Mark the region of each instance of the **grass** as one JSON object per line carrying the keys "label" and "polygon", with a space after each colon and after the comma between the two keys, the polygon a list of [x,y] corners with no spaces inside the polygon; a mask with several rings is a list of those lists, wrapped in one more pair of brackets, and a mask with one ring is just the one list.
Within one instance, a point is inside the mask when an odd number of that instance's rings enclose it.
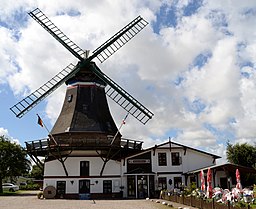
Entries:
{"label": "grass", "polygon": [[256,209],[256,203],[252,204],[249,206],[253,209]]}
{"label": "grass", "polygon": [[12,196],[17,195],[18,192],[2,192],[4,193],[0,193],[0,196]]}
{"label": "grass", "polygon": [[21,192],[23,191],[19,190],[15,192],[4,191],[3,193],[0,193],[0,196],[13,196],[18,195],[23,193]]}

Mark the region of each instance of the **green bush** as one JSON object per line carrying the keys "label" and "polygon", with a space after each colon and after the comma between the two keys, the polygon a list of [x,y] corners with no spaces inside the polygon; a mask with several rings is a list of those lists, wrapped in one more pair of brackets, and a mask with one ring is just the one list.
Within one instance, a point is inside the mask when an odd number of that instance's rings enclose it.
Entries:
{"label": "green bush", "polygon": [[40,188],[41,187],[37,184],[26,184],[28,185],[24,185],[20,186],[20,190],[39,190]]}

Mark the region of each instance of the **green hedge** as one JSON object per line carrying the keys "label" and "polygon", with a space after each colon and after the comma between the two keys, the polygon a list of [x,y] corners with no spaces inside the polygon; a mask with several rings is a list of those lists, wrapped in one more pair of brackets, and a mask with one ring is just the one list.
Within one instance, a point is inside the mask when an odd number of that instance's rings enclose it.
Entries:
{"label": "green hedge", "polygon": [[19,187],[21,191],[22,190],[39,190],[40,189],[40,185],[36,184],[29,184],[27,185],[23,185]]}

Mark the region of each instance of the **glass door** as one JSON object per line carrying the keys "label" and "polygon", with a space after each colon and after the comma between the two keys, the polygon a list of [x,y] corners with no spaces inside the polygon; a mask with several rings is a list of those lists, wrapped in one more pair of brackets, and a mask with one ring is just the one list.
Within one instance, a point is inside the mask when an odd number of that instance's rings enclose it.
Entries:
{"label": "glass door", "polygon": [[138,191],[137,189],[138,198],[144,198],[148,197],[148,185],[147,176],[143,176],[139,175],[137,177],[137,187]]}

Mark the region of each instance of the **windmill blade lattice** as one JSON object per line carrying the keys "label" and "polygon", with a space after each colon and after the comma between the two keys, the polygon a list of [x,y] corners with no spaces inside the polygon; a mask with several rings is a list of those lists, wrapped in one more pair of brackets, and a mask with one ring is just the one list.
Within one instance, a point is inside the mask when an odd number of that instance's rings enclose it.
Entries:
{"label": "windmill blade lattice", "polygon": [[143,18],[139,16],[136,18],[128,24],[113,36],[103,44],[95,50],[93,52],[94,55],[91,57],[97,57],[98,60],[102,63],[130,40],[142,30],[149,23],[143,19]]}
{"label": "windmill blade lattice", "polygon": [[114,101],[138,120],[145,125],[148,121],[148,120],[152,118],[154,114],[138,101],[127,92],[120,86],[105,74],[95,65],[95,66],[92,70],[97,76],[108,84],[106,88],[106,94]]}
{"label": "windmill blade lattice", "polygon": [[51,79],[36,90],[25,98],[10,108],[10,109],[16,116],[16,117],[20,118],[36,105],[50,94],[66,81],[66,80],[74,75],[79,69],[79,68],[74,67],[76,66],[71,63]]}
{"label": "windmill blade lattice", "polygon": [[47,31],[58,41],[66,48],[76,57],[81,61],[84,59],[82,58],[85,52],[78,46],[72,41],[58,28],[57,27],[39,8],[36,9],[28,13],[31,17],[35,20]]}

